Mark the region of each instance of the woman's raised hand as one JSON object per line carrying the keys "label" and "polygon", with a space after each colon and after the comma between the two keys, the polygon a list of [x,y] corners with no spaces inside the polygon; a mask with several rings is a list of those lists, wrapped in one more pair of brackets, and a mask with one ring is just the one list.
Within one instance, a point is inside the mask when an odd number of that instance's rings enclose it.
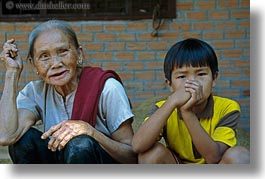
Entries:
{"label": "woman's raised hand", "polygon": [[11,39],[6,41],[3,46],[3,50],[0,55],[0,59],[4,64],[8,72],[10,70],[15,71],[20,73],[21,72],[23,68],[23,64],[20,56],[18,50],[17,46],[14,39]]}

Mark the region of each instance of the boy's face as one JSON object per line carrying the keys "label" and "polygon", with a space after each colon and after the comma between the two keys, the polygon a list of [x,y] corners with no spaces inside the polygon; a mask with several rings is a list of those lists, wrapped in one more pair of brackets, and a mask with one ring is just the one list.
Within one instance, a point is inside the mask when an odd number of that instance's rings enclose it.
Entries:
{"label": "boy's face", "polygon": [[200,85],[202,89],[202,93],[203,97],[202,98],[197,104],[199,104],[207,100],[211,93],[212,88],[216,85],[217,72],[213,80],[213,78],[212,73],[210,68],[206,66],[202,67],[182,66],[184,67],[180,68],[175,67],[172,72],[171,75],[171,85],[169,81],[167,81],[167,82],[170,88],[171,92],[173,92],[177,90],[181,90],[185,91],[184,85],[187,80],[192,81],[193,81],[199,85]]}

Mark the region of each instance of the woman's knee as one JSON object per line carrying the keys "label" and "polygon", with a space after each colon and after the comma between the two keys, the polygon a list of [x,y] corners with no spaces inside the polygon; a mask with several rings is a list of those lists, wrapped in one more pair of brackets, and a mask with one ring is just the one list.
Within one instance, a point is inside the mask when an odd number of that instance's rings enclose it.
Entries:
{"label": "woman's knee", "polygon": [[249,150],[244,147],[240,146],[237,146],[230,148],[225,152],[221,161],[220,160],[220,164],[249,164],[250,162],[250,154]]}
{"label": "woman's knee", "polygon": [[90,162],[92,163],[96,163],[96,159],[97,153],[96,148],[97,150],[98,145],[97,141],[91,137],[86,135],[80,135],[70,140],[65,147],[64,152],[64,159],[63,159],[65,163],[86,163]]}

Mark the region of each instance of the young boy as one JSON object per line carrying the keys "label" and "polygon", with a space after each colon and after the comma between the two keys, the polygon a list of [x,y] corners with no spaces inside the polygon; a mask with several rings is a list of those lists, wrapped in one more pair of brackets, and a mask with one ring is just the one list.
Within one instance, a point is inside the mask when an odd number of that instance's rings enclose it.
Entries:
{"label": "young boy", "polygon": [[[215,86],[218,73],[218,64],[216,54],[210,45],[198,39],[187,39],[174,44],[166,55],[164,63],[164,70],[166,81],[172,93],[167,99],[156,103],[155,107],[152,111],[150,117],[145,120],[133,137],[132,144],[133,150],[139,154],[138,159],[139,163],[213,163],[249,163],[249,151],[243,147],[236,146],[236,130],[240,115],[240,107],[238,103],[232,100],[211,95],[211,89]],[[162,144],[158,142],[163,136],[166,143],[166,147]]]}

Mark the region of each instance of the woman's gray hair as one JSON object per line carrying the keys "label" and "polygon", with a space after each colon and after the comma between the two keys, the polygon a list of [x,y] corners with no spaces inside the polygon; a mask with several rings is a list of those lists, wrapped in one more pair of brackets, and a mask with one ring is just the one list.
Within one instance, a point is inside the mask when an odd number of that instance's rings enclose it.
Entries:
{"label": "woman's gray hair", "polygon": [[77,48],[79,48],[79,45],[76,34],[69,24],[68,26],[66,22],[58,20],[50,20],[40,24],[34,28],[32,32],[30,33],[28,42],[29,44],[29,49],[27,57],[27,59],[31,58],[33,61],[34,53],[33,55],[34,49],[34,45],[35,41],[39,35],[43,32],[45,32],[52,29],[57,29],[64,33],[70,40],[74,45]]}

